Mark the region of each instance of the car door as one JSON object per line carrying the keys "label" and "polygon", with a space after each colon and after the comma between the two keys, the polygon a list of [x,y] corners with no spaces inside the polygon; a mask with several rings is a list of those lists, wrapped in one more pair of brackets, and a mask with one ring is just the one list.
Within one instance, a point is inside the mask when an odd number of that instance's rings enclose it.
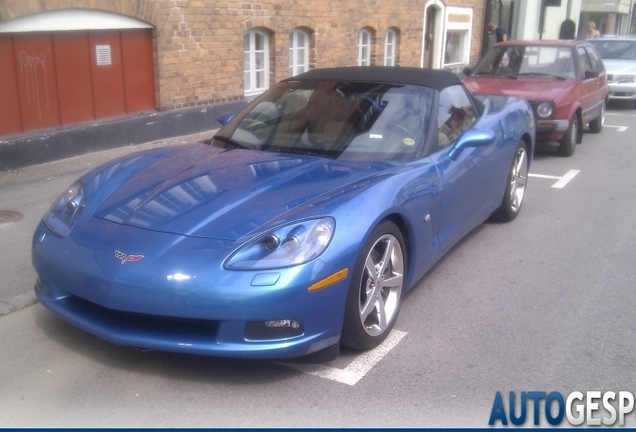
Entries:
{"label": "car door", "polygon": [[607,74],[602,60],[600,56],[593,46],[586,46],[585,48],[591,63],[592,69],[593,70],[599,73],[599,77],[596,81],[595,93],[596,92],[594,100],[595,100],[597,107],[606,100],[609,90],[607,84]]}
{"label": "car door", "polygon": [[[577,49],[577,55],[582,82],[581,83],[581,89],[579,99],[582,106],[582,115],[583,125],[594,119],[598,114],[600,106],[604,99],[604,86],[605,76],[604,71],[599,70],[598,64],[595,68],[585,47],[579,46]],[[587,72],[596,72],[596,76],[586,77]]]}
{"label": "car door", "polygon": [[454,161],[448,154],[462,133],[473,126],[477,120],[476,110],[463,87],[458,85],[446,88],[440,92],[437,116],[438,138],[438,149],[430,155],[436,164],[442,183],[442,191],[440,217],[438,227],[438,237],[442,253],[483,220],[484,216],[493,206],[496,198],[493,192],[498,186],[497,163],[494,159],[496,148],[495,144],[482,147],[465,148]]}

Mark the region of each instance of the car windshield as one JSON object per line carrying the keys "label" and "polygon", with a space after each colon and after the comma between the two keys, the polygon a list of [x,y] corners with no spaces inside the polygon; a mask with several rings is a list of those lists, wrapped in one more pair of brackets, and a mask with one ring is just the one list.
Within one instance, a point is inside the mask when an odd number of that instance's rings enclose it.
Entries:
{"label": "car windshield", "polygon": [[416,86],[361,82],[315,81],[292,81],[278,84],[258,98],[247,111],[242,112],[222,129],[212,142],[214,146],[225,148],[239,147],[257,150],[317,155],[322,157],[367,160],[385,160],[404,161],[413,159],[418,153],[418,148],[422,145],[428,129],[434,93],[432,89]]}
{"label": "car windshield", "polygon": [[636,40],[631,41],[619,40],[598,40],[588,42],[592,43],[598,52],[602,59],[636,60]]}
{"label": "car windshield", "polygon": [[475,68],[471,75],[490,75],[506,77],[513,79],[521,77],[569,79],[576,78],[573,53],[571,47],[549,46],[521,46],[502,46],[491,49]]}

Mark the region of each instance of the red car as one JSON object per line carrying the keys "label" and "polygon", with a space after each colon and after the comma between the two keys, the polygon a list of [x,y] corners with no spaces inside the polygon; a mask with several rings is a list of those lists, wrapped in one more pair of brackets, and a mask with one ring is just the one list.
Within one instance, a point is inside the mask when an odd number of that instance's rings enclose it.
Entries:
{"label": "red car", "polygon": [[589,130],[594,133],[600,132],[603,127],[608,90],[605,68],[601,59],[593,46],[586,41],[560,40],[558,41],[512,41],[499,43],[493,46],[474,68],[466,68],[463,82],[470,91],[477,94],[497,94],[519,96],[526,98],[532,106],[536,121],[537,141],[558,142],[558,153],[564,156],[571,156],[574,152],[577,144],[581,143],[583,126],[589,123]]}

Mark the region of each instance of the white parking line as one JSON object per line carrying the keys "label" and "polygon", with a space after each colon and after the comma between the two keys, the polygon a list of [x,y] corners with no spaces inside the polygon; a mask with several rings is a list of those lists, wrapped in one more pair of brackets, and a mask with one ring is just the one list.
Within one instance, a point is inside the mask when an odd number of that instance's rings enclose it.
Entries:
{"label": "white parking line", "polygon": [[629,114],[619,113],[615,113],[605,112],[606,116],[611,116],[636,117],[636,114]]}
{"label": "white parking line", "polygon": [[608,125],[604,125],[605,127],[616,128],[618,132],[623,132],[627,131],[629,127],[623,126]]}
{"label": "white parking line", "polygon": [[315,364],[277,363],[284,366],[323,378],[353,386],[369,372],[390,350],[396,346],[407,333],[393,329],[385,341],[375,349],[365,352],[358,356],[344,369],[340,369],[321,364]]}
{"label": "white parking line", "polygon": [[542,178],[547,179],[551,179],[558,180],[550,187],[555,188],[564,188],[581,170],[570,170],[564,176],[558,177],[560,176],[555,176],[536,174],[528,174],[529,177]]}
{"label": "white parking line", "polygon": [[559,176],[555,176],[536,174],[528,174],[529,177],[543,178],[548,179],[553,179],[558,180],[562,178]]}

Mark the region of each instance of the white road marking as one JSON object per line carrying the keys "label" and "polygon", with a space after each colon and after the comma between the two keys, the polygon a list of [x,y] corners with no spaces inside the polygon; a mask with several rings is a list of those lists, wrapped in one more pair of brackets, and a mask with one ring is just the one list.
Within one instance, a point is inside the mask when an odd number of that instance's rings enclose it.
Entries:
{"label": "white road marking", "polygon": [[623,132],[627,131],[629,127],[623,126],[608,125],[604,125],[605,127],[616,128],[618,132]]}
{"label": "white road marking", "polygon": [[636,117],[636,114],[632,114],[614,113],[606,112],[605,115],[608,116],[621,116]]}
{"label": "white road marking", "polygon": [[579,172],[580,174],[580,170],[570,170],[559,180],[551,186],[553,187],[551,188],[562,188],[566,186]]}
{"label": "white road marking", "polygon": [[529,177],[542,178],[547,179],[551,179],[558,180],[550,187],[555,188],[564,188],[581,170],[570,170],[564,176],[558,177],[560,176],[555,176],[536,174],[528,174]]}
{"label": "white road marking", "polygon": [[342,383],[353,386],[369,372],[390,350],[394,348],[407,333],[393,329],[385,341],[375,349],[365,352],[358,356],[344,369],[340,369],[321,364],[279,363],[278,364],[310,374]]}
{"label": "white road marking", "polygon": [[559,176],[555,176],[536,174],[528,174],[529,177],[543,178],[548,179],[553,179],[558,180],[562,178]]}

